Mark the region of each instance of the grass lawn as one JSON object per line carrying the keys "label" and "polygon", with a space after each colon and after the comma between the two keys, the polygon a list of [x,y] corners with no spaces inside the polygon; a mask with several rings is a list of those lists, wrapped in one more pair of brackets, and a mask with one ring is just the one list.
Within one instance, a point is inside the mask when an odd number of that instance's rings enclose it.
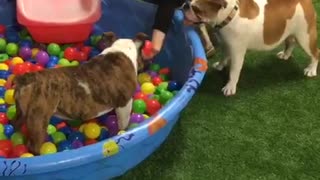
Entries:
{"label": "grass lawn", "polygon": [[[309,59],[301,49],[297,48],[294,53],[294,58],[288,61],[281,61],[277,59],[275,54],[279,49],[272,52],[248,52],[238,89],[237,95],[231,98],[225,98],[220,91],[225,82],[225,77],[220,73],[210,70],[197,94],[183,113],[179,122],[163,145],[149,158],[119,179],[138,180],[160,179],[169,180],[186,180],[233,179],[320,179],[320,77],[308,79],[303,76],[303,69],[309,63]],[[314,0],[319,17],[320,15],[320,0]],[[210,63],[220,58],[220,54],[217,54]],[[320,33],[320,21],[318,21],[318,28]],[[320,48],[320,39],[318,44]]]}

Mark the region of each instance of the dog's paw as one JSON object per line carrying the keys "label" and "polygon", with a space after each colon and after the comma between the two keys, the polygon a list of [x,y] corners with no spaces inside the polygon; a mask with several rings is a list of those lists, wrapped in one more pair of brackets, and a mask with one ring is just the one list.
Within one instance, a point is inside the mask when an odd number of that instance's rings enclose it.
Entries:
{"label": "dog's paw", "polygon": [[213,68],[219,71],[222,71],[224,69],[224,65],[223,65],[218,61],[219,62],[215,62],[212,66]]}
{"label": "dog's paw", "polygon": [[286,51],[279,51],[281,52],[277,53],[277,57],[282,60],[287,60],[292,56],[286,53],[284,52]]}
{"label": "dog's paw", "polygon": [[304,70],[304,75],[308,77],[313,77],[317,76],[317,66],[315,65],[311,64],[306,68]]}
{"label": "dog's paw", "polygon": [[225,96],[231,96],[236,94],[236,84],[228,82],[226,86],[222,88],[222,91]]}

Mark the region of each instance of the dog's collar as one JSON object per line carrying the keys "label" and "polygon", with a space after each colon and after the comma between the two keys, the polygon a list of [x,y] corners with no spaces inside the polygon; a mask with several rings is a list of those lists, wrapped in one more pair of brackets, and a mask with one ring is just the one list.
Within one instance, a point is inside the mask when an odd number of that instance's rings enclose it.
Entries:
{"label": "dog's collar", "polygon": [[231,20],[235,17],[237,10],[238,12],[239,6],[239,1],[237,0],[235,5],[233,9],[232,9],[230,13],[225,20],[221,23],[216,25],[215,28],[219,30],[221,29],[231,22]]}

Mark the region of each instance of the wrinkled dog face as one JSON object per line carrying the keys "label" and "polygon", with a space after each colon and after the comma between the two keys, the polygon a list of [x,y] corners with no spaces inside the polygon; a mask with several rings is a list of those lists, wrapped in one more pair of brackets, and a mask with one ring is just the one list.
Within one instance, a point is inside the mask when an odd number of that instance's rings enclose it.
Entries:
{"label": "wrinkled dog face", "polygon": [[219,11],[227,6],[227,4],[226,0],[191,0],[191,2],[189,4],[184,6],[184,10],[186,18],[187,19],[191,20],[195,23],[199,22],[203,22],[207,23],[215,19]]}

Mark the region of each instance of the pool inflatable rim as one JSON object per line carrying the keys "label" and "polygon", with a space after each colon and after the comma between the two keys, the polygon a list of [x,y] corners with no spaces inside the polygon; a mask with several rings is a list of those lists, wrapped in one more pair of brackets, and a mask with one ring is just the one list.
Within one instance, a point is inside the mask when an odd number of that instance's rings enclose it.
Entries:
{"label": "pool inflatable rim", "polygon": [[[20,173],[15,174],[15,176],[31,175],[61,170],[67,168],[71,168],[77,166],[79,166],[103,159],[113,155],[120,155],[122,151],[133,146],[134,145],[147,138],[151,135],[155,133],[168,123],[166,120],[169,115],[179,115],[181,111],[185,108],[197,90],[205,75],[207,68],[207,59],[200,39],[194,28],[190,27],[183,27],[186,37],[190,43],[191,48],[193,55],[194,63],[189,75],[188,79],[176,96],[155,115],[151,117],[138,127],[134,129],[130,130],[123,134],[119,135],[113,137],[89,146],[87,146],[74,150],[61,152],[54,154],[29,158],[0,159],[7,164],[18,163],[26,166],[27,170]],[[117,154],[105,154],[103,153],[108,143],[112,143],[120,141],[122,137],[125,139],[134,133],[138,140],[134,141],[125,141],[121,144],[119,144]],[[183,17],[183,13],[178,9],[175,14],[174,20],[179,23],[182,28]],[[151,125],[155,128],[150,129]],[[5,176],[1,174],[0,176]]]}

